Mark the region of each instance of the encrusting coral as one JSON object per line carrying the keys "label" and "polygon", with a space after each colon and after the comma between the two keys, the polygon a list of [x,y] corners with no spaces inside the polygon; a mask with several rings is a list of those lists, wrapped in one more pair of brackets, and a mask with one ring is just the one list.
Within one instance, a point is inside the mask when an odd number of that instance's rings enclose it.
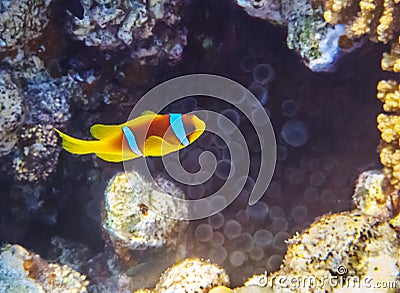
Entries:
{"label": "encrusting coral", "polygon": [[187,30],[181,23],[181,11],[188,2],[186,0],[182,1],[168,0],[146,1],[139,0],[131,1],[118,1],[82,0],[81,3],[83,10],[83,18],[72,16],[69,30],[75,39],[84,41],[87,46],[97,46],[102,49],[109,50],[128,47],[132,48],[131,57],[140,59],[141,63],[158,63],[158,59],[167,59],[169,63],[175,63],[180,60],[183,50],[187,42]]}
{"label": "encrusting coral", "polygon": [[39,36],[48,23],[49,6],[52,0],[5,0],[0,2],[0,52],[23,47],[28,41]]}
{"label": "encrusting coral", "polygon": [[[350,288],[360,288],[360,292],[364,292],[370,286],[376,286],[379,282],[387,284],[386,288],[377,289],[373,292],[396,292],[396,284],[398,280],[400,267],[399,258],[400,249],[396,231],[396,221],[389,220],[381,210],[391,211],[391,202],[387,200],[382,201],[384,184],[382,173],[375,171],[368,171],[360,175],[353,199],[358,207],[354,210],[330,215],[325,215],[316,220],[308,229],[289,240],[288,250],[285,256],[284,262],[279,271],[252,276],[242,287],[232,290],[225,287],[219,287],[212,289],[209,293],[254,292],[303,292],[356,292],[345,290]],[[371,208],[374,204],[378,204],[380,208]]]}
{"label": "encrusting coral", "polygon": [[63,292],[73,292],[80,293],[87,292],[86,288],[89,283],[85,276],[65,265],[62,266],[57,264],[49,263],[38,255],[30,252],[18,245],[12,245],[6,244],[0,248],[0,292],[30,293],[35,292],[45,293],[50,292],[60,293]]}
{"label": "encrusting coral", "polygon": [[219,266],[208,261],[196,258],[188,258],[177,263],[166,270],[161,276],[154,290],[142,289],[134,293],[147,292],[172,293],[175,292],[192,292],[203,293],[207,292],[212,288],[218,286],[225,286],[229,285],[229,277],[223,268],[219,267]]}

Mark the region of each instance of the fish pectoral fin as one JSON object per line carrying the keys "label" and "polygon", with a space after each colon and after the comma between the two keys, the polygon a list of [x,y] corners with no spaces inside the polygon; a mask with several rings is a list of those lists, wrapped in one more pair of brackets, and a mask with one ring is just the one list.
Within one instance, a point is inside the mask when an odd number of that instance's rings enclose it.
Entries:
{"label": "fish pectoral fin", "polygon": [[103,139],[113,137],[121,134],[122,132],[122,126],[124,126],[124,124],[118,125],[111,125],[95,124],[90,128],[90,132],[93,137],[99,139]]}
{"label": "fish pectoral fin", "polygon": [[144,156],[162,156],[178,150],[182,148],[184,147],[180,144],[175,145],[171,144],[165,140],[160,137],[156,136],[151,136],[146,139],[144,146],[143,152]]}

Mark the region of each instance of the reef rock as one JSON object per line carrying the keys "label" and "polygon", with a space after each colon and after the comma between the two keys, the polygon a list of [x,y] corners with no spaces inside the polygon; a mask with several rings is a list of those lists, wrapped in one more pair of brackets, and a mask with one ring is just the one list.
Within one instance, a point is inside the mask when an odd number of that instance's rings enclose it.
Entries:
{"label": "reef rock", "polygon": [[18,140],[16,133],[17,128],[23,123],[24,112],[23,101],[23,96],[20,90],[17,85],[13,82],[10,74],[5,71],[0,71],[0,156],[8,154],[12,149]]}
{"label": "reef rock", "polygon": [[294,1],[288,0],[236,0],[237,4],[245,9],[249,15],[267,20],[273,23],[283,25],[288,27],[288,31],[287,44],[290,49],[294,49],[300,56],[308,67],[312,70],[317,72],[324,71],[333,71],[335,68],[335,61],[347,51],[339,48],[339,37],[344,34],[344,25],[330,25],[324,19],[324,14],[323,7],[319,4],[309,0]]}
{"label": "reef rock", "polygon": [[229,285],[229,277],[224,269],[223,269],[217,265],[207,261],[196,258],[188,258],[177,263],[166,270],[160,278],[154,290],[144,289],[137,291],[134,293],[149,292],[169,293],[178,292],[191,292],[206,293],[212,288],[218,286],[225,286]]}
{"label": "reef rock", "polygon": [[14,49],[21,48],[30,40],[38,37],[48,23],[49,6],[52,0],[2,0],[0,3],[0,52]]}
{"label": "reef rock", "polygon": [[119,1],[81,0],[84,13],[82,19],[73,15],[69,30],[76,39],[84,41],[87,46],[97,46],[104,50],[112,50],[118,48],[123,48],[130,47],[132,50],[131,57],[139,59],[143,63],[148,63],[157,64],[159,59],[167,59],[170,63],[174,63],[180,59],[183,49],[186,45],[187,41],[187,30],[180,23],[181,17],[180,15],[181,11],[188,1],[165,0],[147,1],[138,0],[130,1],[125,0]]}
{"label": "reef rock", "polygon": [[[182,215],[182,219],[188,213],[187,206],[176,207],[172,202],[167,200],[168,196],[163,192],[159,191],[136,172],[127,172],[118,174],[111,179],[105,191],[105,204],[103,220],[103,227],[108,237],[116,248],[128,248],[132,250],[143,250],[151,248],[160,248],[170,244],[175,244],[181,232],[186,227],[187,222],[163,216],[152,210],[140,201],[141,198],[147,197],[165,212],[161,214],[172,213],[175,215]],[[171,195],[179,198],[183,198],[183,193],[175,186],[169,190]],[[167,186],[171,186],[170,182]]]}
{"label": "reef rock", "polygon": [[89,283],[85,276],[65,265],[61,266],[57,264],[52,264],[47,262],[38,255],[32,253],[26,250],[22,247],[18,245],[4,245],[0,251],[0,292],[30,293],[37,292],[43,293],[82,292],[87,292],[86,287]]}

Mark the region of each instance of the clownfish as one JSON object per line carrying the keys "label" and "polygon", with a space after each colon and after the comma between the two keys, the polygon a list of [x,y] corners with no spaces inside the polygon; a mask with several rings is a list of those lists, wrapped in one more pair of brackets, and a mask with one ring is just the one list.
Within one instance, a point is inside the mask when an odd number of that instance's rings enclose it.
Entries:
{"label": "clownfish", "polygon": [[62,145],[65,150],[73,154],[89,154],[94,153],[100,158],[109,162],[120,162],[133,159],[140,157],[155,156],[162,156],[179,150],[191,144],[201,136],[205,129],[205,122],[193,114],[159,114],[149,111],[144,111],[142,115],[119,125],[109,125],[95,124],[90,129],[91,135],[98,140],[84,140],[75,138],[55,129],[62,139]]}

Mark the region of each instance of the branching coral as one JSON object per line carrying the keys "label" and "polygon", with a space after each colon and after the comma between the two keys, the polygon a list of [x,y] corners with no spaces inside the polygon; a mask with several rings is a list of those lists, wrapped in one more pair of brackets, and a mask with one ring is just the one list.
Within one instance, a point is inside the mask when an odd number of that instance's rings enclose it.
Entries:
{"label": "branching coral", "polygon": [[355,37],[359,37],[368,33],[371,41],[387,43],[391,41],[395,35],[399,33],[400,29],[399,15],[400,15],[400,0],[386,0],[382,1],[370,0],[353,1],[343,0],[327,0],[325,3],[325,8],[324,17],[327,22],[333,24],[346,23],[346,35],[351,38]]}
{"label": "branching coral", "polygon": [[[385,43],[393,42],[390,53],[384,53],[381,62],[381,66],[383,70],[399,73],[400,69],[400,0],[384,0],[380,1],[374,0],[348,1],[350,0],[325,0],[325,8],[324,17],[326,21],[332,24],[345,24],[347,37],[352,38],[367,35],[371,41]],[[377,86],[377,96],[383,103],[383,109],[389,114],[381,114],[377,116],[378,128],[381,132],[380,159],[384,166],[383,172],[395,189],[400,190],[400,88],[398,82],[394,80],[381,80]]]}
{"label": "branching coral", "polygon": [[382,164],[384,165],[384,173],[389,178],[390,182],[396,189],[400,189],[400,145],[399,141],[400,137],[400,87],[398,83],[392,80],[387,81],[380,81],[377,86],[378,92],[377,97],[384,102],[383,107],[385,111],[397,113],[395,114],[379,114],[377,118],[378,128],[381,132],[381,137],[382,139],[380,156]]}
{"label": "branching coral", "polygon": [[398,73],[400,72],[400,37],[399,35],[398,42],[393,43],[391,51],[388,53],[384,53],[382,58],[381,65],[382,69],[388,71],[392,71]]}

